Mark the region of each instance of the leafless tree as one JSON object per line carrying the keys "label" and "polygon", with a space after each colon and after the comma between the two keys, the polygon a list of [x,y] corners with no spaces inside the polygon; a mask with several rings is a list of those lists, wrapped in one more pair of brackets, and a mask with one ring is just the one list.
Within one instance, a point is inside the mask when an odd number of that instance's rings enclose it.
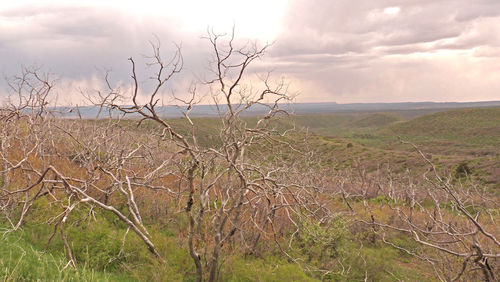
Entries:
{"label": "leafless tree", "polygon": [[[208,90],[218,112],[217,132],[210,143],[199,141],[198,120],[191,117],[191,112],[202,99],[195,86],[191,88],[187,99],[174,96],[176,103],[181,105],[187,127],[175,125],[161,115],[162,95],[167,84],[182,69],[183,61],[179,46],[169,62],[163,62],[158,43],[152,44],[153,52],[148,67],[155,70],[152,80],[154,87],[147,95],[137,73],[134,59],[130,58],[133,88],[130,93],[113,86],[107,74],[105,80],[107,89],[86,97],[100,110],[95,120],[67,119],[61,118],[58,108],[48,107],[48,96],[53,86],[47,77],[41,77],[38,70],[25,72],[11,84],[20,99],[17,104],[10,103],[2,109],[2,141],[1,145],[2,187],[0,198],[2,213],[11,226],[8,231],[20,229],[35,200],[47,198],[61,212],[46,221],[54,227],[48,243],[59,233],[65,245],[69,265],[76,267],[76,262],[64,231],[65,225],[72,213],[83,205],[87,206],[91,217],[95,208],[111,212],[141,238],[153,255],[162,260],[168,260],[168,254],[160,254],[153,241],[141,212],[147,209],[159,209],[146,202],[146,193],[160,193],[164,209],[181,209],[189,221],[186,244],[196,268],[198,280],[217,281],[222,251],[236,247],[249,254],[256,253],[260,242],[265,238],[287,253],[281,245],[283,234],[299,225],[293,220],[306,214],[319,217],[328,216],[328,210],[317,201],[320,194],[312,179],[304,178],[305,168],[312,172],[307,162],[311,161],[311,155],[297,148],[301,138],[287,124],[276,122],[288,113],[279,107],[291,101],[285,81],[272,81],[268,72],[257,82],[249,80],[249,66],[262,57],[269,45],[260,47],[252,41],[236,48],[234,32],[227,36],[209,31],[206,38],[212,48],[214,54],[210,64],[213,78],[199,83],[201,87]],[[258,118],[246,119],[241,117],[254,106],[266,111]]]}
{"label": "leafless tree", "polygon": [[[54,232],[48,243],[59,229],[66,248],[71,265],[75,266],[75,262],[64,232],[64,225],[73,210],[81,203],[111,211],[142,239],[153,254],[160,257],[143,222],[133,196],[132,186],[155,187],[153,182],[164,176],[156,173],[154,177],[144,178],[145,170],[136,169],[121,182],[117,177],[137,165],[147,169],[149,164],[155,166],[156,162],[152,160],[149,144],[143,142],[137,147],[132,146],[134,139],[124,142],[115,142],[124,131],[119,120],[107,120],[82,122],[65,120],[58,117],[57,108],[49,108],[49,94],[53,86],[49,77],[42,76],[39,71],[25,69],[20,77],[15,77],[9,84],[19,98],[9,100],[7,105],[2,108],[1,123],[2,138],[0,155],[2,166],[2,186],[0,192],[0,208],[11,227],[7,231],[14,231],[20,228],[35,201],[43,197],[48,199],[55,207],[59,206],[63,212],[47,221],[54,224]],[[130,215],[125,214],[107,201],[115,193],[120,193],[127,198],[127,207]]]}
{"label": "leafless tree", "polygon": [[[287,139],[290,132],[276,127],[275,119],[288,113],[280,108],[280,104],[289,102],[291,98],[287,93],[287,85],[282,81],[273,84],[268,74],[260,79],[261,88],[251,87],[245,81],[251,63],[261,58],[268,46],[258,47],[256,43],[249,42],[240,48],[235,46],[234,32],[227,36],[209,31],[206,38],[212,46],[213,56],[210,65],[214,78],[202,82],[202,86],[208,87],[218,112],[218,135],[212,144],[201,144],[198,139],[196,121],[189,116],[199,100],[196,88],[192,88],[188,99],[174,98],[183,105],[185,119],[191,129],[184,135],[159,114],[158,106],[160,101],[159,94],[164,86],[182,67],[182,57],[179,49],[167,64],[161,59],[159,46],[154,44],[151,66],[157,67],[153,79],[156,84],[145,103],[140,103],[141,86],[135,70],[135,62],[131,57],[133,90],[129,97],[110,87],[109,92],[117,94],[106,96],[109,101],[128,101],[122,104],[111,102],[106,105],[127,114],[138,114],[141,118],[137,125],[149,120],[159,125],[159,130],[166,143],[178,149],[177,153],[187,157],[174,161],[179,169],[177,175],[185,188],[181,193],[185,200],[184,210],[189,222],[187,242],[190,254],[196,266],[198,281],[204,280],[205,274],[209,281],[216,281],[221,250],[231,242],[241,242],[241,246],[253,252],[262,236],[274,236],[275,242],[279,232],[276,217],[286,218],[287,222],[292,223],[294,217],[309,205],[316,206],[315,196],[304,182],[294,170],[293,158],[285,161],[279,151],[300,153]],[[253,121],[242,119],[241,115],[256,106],[266,109],[266,113]]]}
{"label": "leafless tree", "polygon": [[[370,219],[361,219],[364,223],[374,227],[373,231],[382,241],[406,254],[409,254],[430,264],[434,269],[437,277],[443,281],[469,280],[477,276],[476,272],[480,273],[484,281],[496,281],[498,277],[498,259],[500,255],[498,217],[495,213],[500,204],[497,197],[484,186],[476,183],[470,179],[456,179],[451,173],[447,178],[437,169],[435,164],[414,144],[403,142],[413,147],[428,168],[420,181],[408,173],[405,180],[396,180],[391,177],[381,180],[374,181],[377,192],[386,199],[378,206],[367,204],[368,212],[364,214]],[[393,240],[394,235],[399,233],[416,242],[416,246],[409,247]],[[379,216],[375,210],[383,211],[386,216]],[[364,199],[370,199],[365,195]]]}

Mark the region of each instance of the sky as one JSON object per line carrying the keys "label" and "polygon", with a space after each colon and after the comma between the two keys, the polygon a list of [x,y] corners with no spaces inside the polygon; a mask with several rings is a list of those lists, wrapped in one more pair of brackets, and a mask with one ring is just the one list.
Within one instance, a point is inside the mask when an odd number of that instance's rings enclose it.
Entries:
{"label": "sky", "polygon": [[[211,51],[209,42],[204,37],[208,27],[219,33],[230,33],[234,25],[238,42],[254,40],[260,44],[271,44],[265,56],[250,69],[249,80],[270,70],[276,79],[286,79],[298,102],[327,102],[350,103],[428,101],[453,102],[500,100],[500,0],[259,0],[247,1],[226,0],[140,1],[106,1],[102,0],[70,1],[17,0],[0,2],[0,75],[7,78],[19,74],[22,67],[38,67],[56,77],[57,98],[64,104],[76,103],[80,91],[94,91],[102,87],[104,75],[109,70],[112,83],[119,85],[130,85],[130,66],[127,59],[134,56],[141,64],[147,61],[144,56],[152,53],[149,41],[159,39],[162,52],[167,59],[175,50],[175,44],[180,45],[185,62],[182,74],[174,78],[165,91],[181,96],[186,94],[190,85],[206,75]],[[0,96],[12,95],[3,79],[0,83]],[[147,80],[150,69],[144,67],[138,71],[142,79]]]}

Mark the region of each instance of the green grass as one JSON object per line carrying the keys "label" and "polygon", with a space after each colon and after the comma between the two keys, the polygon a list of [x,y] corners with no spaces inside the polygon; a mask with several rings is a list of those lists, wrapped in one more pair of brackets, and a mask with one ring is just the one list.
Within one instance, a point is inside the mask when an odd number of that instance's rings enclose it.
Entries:
{"label": "green grass", "polygon": [[[6,281],[160,281],[167,278],[172,281],[195,281],[195,273],[193,264],[186,247],[176,233],[180,231],[168,226],[150,226],[150,233],[160,253],[168,262],[163,264],[153,258],[139,238],[133,232],[128,235],[124,251],[125,256],[114,266],[109,264],[109,258],[117,256],[123,233],[122,226],[114,224],[112,218],[96,212],[96,220],[89,224],[72,220],[68,222],[66,233],[78,266],[77,271],[65,266],[68,262],[60,238],[56,236],[47,252],[42,252],[45,248],[47,237],[52,231],[51,226],[40,224],[26,224],[21,231],[5,234],[0,241],[0,278]],[[236,250],[222,255],[219,275],[220,281],[319,281],[322,273],[306,271],[299,265],[288,260],[278,250],[266,250],[257,257],[241,255],[241,251]],[[350,272],[340,276],[333,273],[324,277],[328,281],[349,281],[363,278],[365,265],[361,264],[357,255],[359,244],[354,234],[350,234],[342,220],[330,230],[323,230],[321,226],[314,224],[307,229],[323,238],[320,243],[303,236],[306,243],[315,245],[304,249],[300,256],[304,257],[301,263],[332,266],[334,270],[340,270],[339,266],[332,258],[339,257],[352,268]],[[408,262],[412,262],[412,258],[407,258],[402,264],[400,254],[392,248],[378,246],[365,246],[361,253],[367,260],[367,268],[371,279],[382,281],[392,281],[396,279],[383,270],[388,270],[399,278],[416,278],[415,270],[407,267]],[[339,251],[323,253],[322,249],[332,248],[333,244]],[[89,211],[82,209],[82,214]]]}
{"label": "green grass", "polygon": [[45,252],[26,241],[19,233],[4,234],[0,239],[0,280],[5,281],[135,281],[126,275],[95,270],[85,265],[79,265],[76,271],[70,266],[66,266],[68,262],[62,253]]}
{"label": "green grass", "polygon": [[223,270],[220,276],[221,281],[274,281],[278,282],[283,281],[320,281],[306,275],[304,271],[296,264],[288,262],[282,258],[271,257],[270,256],[263,259],[249,258],[243,258],[241,257],[234,259],[227,265],[223,265]]}

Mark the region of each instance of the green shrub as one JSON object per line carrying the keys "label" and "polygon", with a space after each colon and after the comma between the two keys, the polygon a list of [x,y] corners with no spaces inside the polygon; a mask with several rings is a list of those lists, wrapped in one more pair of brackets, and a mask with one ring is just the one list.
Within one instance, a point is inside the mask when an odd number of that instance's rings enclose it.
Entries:
{"label": "green shrub", "polygon": [[467,162],[463,161],[457,165],[454,171],[454,177],[457,178],[463,178],[468,176],[472,173],[472,169],[469,166]]}

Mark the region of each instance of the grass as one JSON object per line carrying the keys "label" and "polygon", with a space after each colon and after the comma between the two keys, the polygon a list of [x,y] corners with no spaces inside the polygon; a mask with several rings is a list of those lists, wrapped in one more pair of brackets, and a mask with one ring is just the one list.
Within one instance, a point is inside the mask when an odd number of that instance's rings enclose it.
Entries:
{"label": "grass", "polygon": [[79,265],[76,271],[70,266],[67,266],[68,261],[61,253],[45,252],[26,241],[19,233],[11,233],[3,236],[0,240],[0,280],[5,281],[135,281],[130,276],[123,274],[112,273],[104,271],[98,271],[86,265]]}
{"label": "grass", "polygon": [[271,256],[264,259],[238,257],[226,262],[226,265],[223,265],[223,270],[220,276],[221,281],[277,281],[275,282],[284,281],[319,281],[319,279],[311,278],[296,264],[288,262],[282,258],[281,258]]}
{"label": "grass", "polygon": [[500,108],[485,108],[481,109],[465,109],[448,111],[422,116],[406,122],[392,125],[381,131],[381,134],[402,136],[404,138],[422,143],[430,150],[438,151],[450,154],[461,154],[492,155],[500,153]]}
{"label": "grass", "polygon": [[[123,226],[113,224],[113,217],[108,217],[106,212],[96,211],[96,219],[90,224],[74,219],[88,212],[85,208],[71,216],[66,231],[78,267],[77,271],[65,266],[68,262],[59,236],[55,236],[47,252],[43,251],[52,228],[48,225],[27,223],[22,230],[14,233],[6,233],[2,238],[0,244],[0,278],[5,281],[140,281],[144,280],[159,281],[166,279],[173,281],[195,281],[194,266],[183,241],[182,230],[173,228],[179,224],[163,226],[156,225],[149,228],[152,238],[163,257],[167,259],[167,264],[162,264],[153,258],[139,238],[132,233],[128,235],[122,257],[116,261],[115,265],[109,264],[109,259],[117,256],[124,233]],[[244,256],[237,250],[224,254],[221,260],[219,277],[221,281],[320,281],[321,273],[305,270],[299,265],[286,259],[279,251],[269,249],[257,256]],[[337,272],[341,266],[335,263],[335,257],[340,257],[353,268],[350,272],[340,276],[333,273],[324,277],[326,280],[347,281],[364,278],[364,266],[356,254],[359,249],[359,238],[349,232],[345,223],[339,217],[339,224],[329,230],[323,230],[321,226],[313,224],[308,228],[312,233],[321,235],[328,244],[304,248],[301,256],[305,258],[310,257],[309,262],[319,266],[327,265]],[[376,245],[363,249],[363,256],[367,261],[366,267],[370,273],[369,279],[383,281],[395,281],[394,275],[399,278],[416,277],[415,270],[406,266],[412,259],[400,263],[400,253],[385,246]],[[323,253],[322,249],[334,247],[340,251]],[[318,245],[313,240],[303,237],[308,244]],[[37,208],[40,218],[44,214],[42,208]],[[30,222],[42,219],[38,218],[29,218]],[[388,274],[383,270],[389,270],[392,274]]]}

